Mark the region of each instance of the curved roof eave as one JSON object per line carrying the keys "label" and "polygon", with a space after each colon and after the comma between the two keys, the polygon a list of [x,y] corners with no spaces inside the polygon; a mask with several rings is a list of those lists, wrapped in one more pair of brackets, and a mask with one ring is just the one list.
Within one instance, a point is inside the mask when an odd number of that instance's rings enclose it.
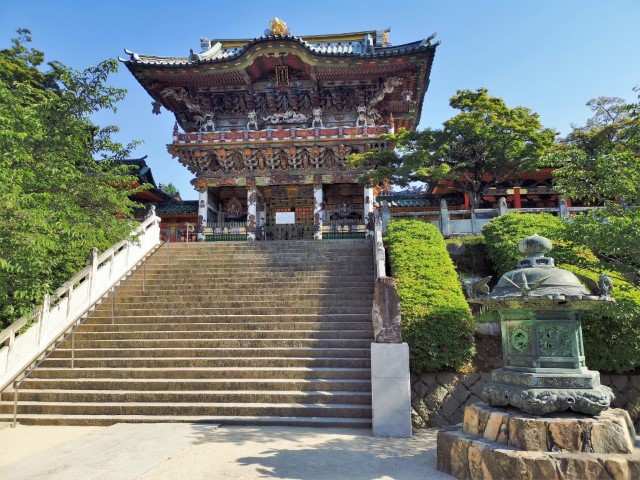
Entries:
{"label": "curved roof eave", "polygon": [[440,42],[430,43],[431,38],[391,47],[382,47],[369,53],[344,53],[324,52],[320,51],[307,42],[298,37],[290,36],[280,36],[276,35],[256,38],[244,46],[239,48],[237,52],[227,56],[200,59],[196,53],[191,57],[166,57],[138,54],[125,48],[125,53],[131,57],[127,60],[119,56],[120,61],[130,66],[137,65],[176,67],[193,66],[215,63],[221,63],[236,60],[250,50],[260,44],[283,40],[300,45],[312,56],[321,57],[383,58],[407,55],[424,51],[434,51]]}

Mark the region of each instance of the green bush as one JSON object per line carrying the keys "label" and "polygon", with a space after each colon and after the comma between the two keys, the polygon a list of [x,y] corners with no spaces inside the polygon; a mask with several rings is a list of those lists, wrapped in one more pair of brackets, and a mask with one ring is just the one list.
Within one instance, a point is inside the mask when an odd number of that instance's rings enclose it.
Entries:
{"label": "green bush", "polygon": [[616,300],[616,304],[603,304],[592,310],[584,313],[582,319],[585,353],[587,365],[593,369],[608,373],[622,373],[631,371],[640,367],[640,290],[623,280],[621,276],[599,260],[587,249],[567,241],[562,221],[558,218],[545,214],[509,214],[495,219],[485,226],[483,231],[487,244],[487,251],[497,270],[501,274],[514,268],[518,259],[522,256],[517,247],[520,240],[534,233],[546,236],[554,242],[554,249],[550,255],[554,257],[558,267],[571,271],[593,291],[597,288],[596,283],[600,272],[606,271],[614,281],[613,295]]}
{"label": "green bush", "polygon": [[402,337],[409,344],[411,370],[416,374],[447,369],[459,369],[469,363],[474,356],[473,320],[440,231],[429,223],[418,220],[393,220],[388,226],[386,237],[392,274],[397,281],[402,315]]}

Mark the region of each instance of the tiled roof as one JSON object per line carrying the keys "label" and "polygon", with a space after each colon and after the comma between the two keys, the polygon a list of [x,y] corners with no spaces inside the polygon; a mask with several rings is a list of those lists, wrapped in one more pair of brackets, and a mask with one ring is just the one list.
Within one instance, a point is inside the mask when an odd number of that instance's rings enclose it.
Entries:
{"label": "tiled roof", "polygon": [[156,208],[156,212],[161,218],[163,214],[168,215],[173,215],[194,213],[198,213],[198,203],[197,199],[192,201],[168,202],[157,203]]}
{"label": "tiled roof", "polygon": [[426,39],[401,45],[380,47],[375,45],[370,38],[365,35],[361,41],[337,42],[307,42],[303,38],[287,35],[270,35],[252,39],[242,46],[224,47],[221,42],[217,42],[206,51],[199,54],[192,52],[186,57],[168,57],[138,54],[129,50],[124,51],[131,57],[127,59],[120,58],[121,62],[150,65],[183,66],[198,63],[211,63],[236,58],[253,46],[262,43],[277,40],[287,40],[301,44],[311,52],[317,54],[325,56],[350,56],[373,57],[383,57],[403,55],[429,49],[434,49],[440,42],[431,43],[435,35]]}

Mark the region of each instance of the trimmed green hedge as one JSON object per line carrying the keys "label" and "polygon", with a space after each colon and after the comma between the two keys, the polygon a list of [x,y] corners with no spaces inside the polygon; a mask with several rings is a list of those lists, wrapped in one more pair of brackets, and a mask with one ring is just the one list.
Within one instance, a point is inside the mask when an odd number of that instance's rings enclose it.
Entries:
{"label": "trimmed green hedge", "polygon": [[475,352],[473,334],[473,320],[459,283],[455,269],[446,249],[443,237],[437,227],[420,220],[393,220],[389,225],[385,237],[388,249],[392,276],[396,279],[401,307],[403,340],[410,346],[410,368],[416,374],[449,369],[460,369],[471,361]]}
{"label": "trimmed green hedge", "polygon": [[591,311],[585,312],[582,319],[585,352],[587,365],[593,369],[608,373],[624,373],[640,368],[640,290],[620,278],[615,271],[611,271],[588,250],[575,245],[563,239],[564,233],[562,221],[558,218],[547,214],[519,214],[515,213],[496,218],[484,227],[483,231],[487,244],[487,252],[500,275],[515,268],[517,259],[522,256],[517,247],[520,240],[534,233],[546,236],[554,242],[554,250],[549,254],[555,258],[557,266],[572,271],[593,291],[597,288],[597,280],[600,272],[605,271],[613,278],[614,286],[612,293],[616,300],[616,304],[604,304]]}

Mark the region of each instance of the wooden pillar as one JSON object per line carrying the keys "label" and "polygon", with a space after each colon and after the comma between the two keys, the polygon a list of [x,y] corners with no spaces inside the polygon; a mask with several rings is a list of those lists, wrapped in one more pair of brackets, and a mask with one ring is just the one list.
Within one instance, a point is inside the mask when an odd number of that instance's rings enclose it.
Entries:
{"label": "wooden pillar", "polygon": [[464,192],[464,209],[467,210],[470,208],[470,197],[468,192]]}
{"label": "wooden pillar", "polygon": [[514,208],[517,209],[521,209],[521,202],[520,187],[514,187],[513,192],[514,190]]}
{"label": "wooden pillar", "polygon": [[315,175],[313,180],[314,194],[314,239],[318,240],[322,240],[322,230],[324,211],[324,201],[323,192],[322,175]]}

